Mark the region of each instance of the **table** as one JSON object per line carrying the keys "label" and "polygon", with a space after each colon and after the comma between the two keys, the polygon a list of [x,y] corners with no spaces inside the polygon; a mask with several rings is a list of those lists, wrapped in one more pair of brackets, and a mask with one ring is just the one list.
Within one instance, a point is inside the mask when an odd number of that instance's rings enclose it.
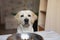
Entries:
{"label": "table", "polygon": [[[32,32],[40,35],[45,39],[43,40],[60,40],[60,35],[57,33],[53,31],[41,31],[37,32]],[[5,40],[10,36],[13,34],[8,34],[6,35],[0,35],[0,40]]]}

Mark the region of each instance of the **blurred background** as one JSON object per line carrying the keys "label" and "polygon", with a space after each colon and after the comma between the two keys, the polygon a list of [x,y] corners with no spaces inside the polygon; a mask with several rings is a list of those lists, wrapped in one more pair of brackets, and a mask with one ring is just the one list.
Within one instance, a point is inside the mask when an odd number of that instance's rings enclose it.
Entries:
{"label": "blurred background", "polygon": [[[59,33],[60,33],[60,7],[59,3],[60,5],[60,0],[0,0],[0,34],[13,33],[15,33],[16,32],[17,24],[16,20],[14,18],[14,14],[15,16],[17,12],[24,9],[29,9],[33,11],[33,13],[34,11],[37,16],[38,14],[38,20],[37,18],[38,22],[39,23],[35,23],[36,25],[34,25],[34,29],[37,29],[37,31],[51,31],[51,30],[56,32]],[[37,25],[37,24],[38,24],[39,25]],[[35,28],[35,26],[36,26],[36,27]]]}

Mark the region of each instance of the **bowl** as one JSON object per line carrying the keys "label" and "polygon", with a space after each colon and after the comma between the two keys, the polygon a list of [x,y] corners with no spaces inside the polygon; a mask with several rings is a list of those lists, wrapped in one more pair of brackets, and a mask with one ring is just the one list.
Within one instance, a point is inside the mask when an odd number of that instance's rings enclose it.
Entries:
{"label": "bowl", "polygon": [[16,33],[18,34],[13,34],[13,35],[8,37],[7,40],[43,40],[43,37],[40,35],[33,33]]}

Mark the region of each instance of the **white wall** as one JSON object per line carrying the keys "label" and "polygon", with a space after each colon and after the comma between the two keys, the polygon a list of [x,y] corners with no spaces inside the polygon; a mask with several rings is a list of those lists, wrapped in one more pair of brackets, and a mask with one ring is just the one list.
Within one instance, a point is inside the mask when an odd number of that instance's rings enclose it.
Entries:
{"label": "white wall", "polygon": [[60,0],[48,0],[47,11],[46,17],[45,30],[53,30],[59,33],[60,33]]}

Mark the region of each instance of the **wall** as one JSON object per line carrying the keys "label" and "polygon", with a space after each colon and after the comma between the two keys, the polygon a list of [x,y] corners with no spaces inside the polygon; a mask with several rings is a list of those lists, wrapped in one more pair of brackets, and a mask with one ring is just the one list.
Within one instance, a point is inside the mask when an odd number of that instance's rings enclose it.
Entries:
{"label": "wall", "polygon": [[[0,5],[1,11],[0,9],[1,13],[1,22],[2,24],[6,21],[4,20],[6,16],[11,16],[11,12],[17,12],[23,9],[30,9],[34,11],[35,12],[37,12],[39,8],[38,9],[39,5],[39,0],[38,1],[36,0],[0,0]],[[37,4],[38,4],[38,5],[37,6]]]}
{"label": "wall", "polygon": [[60,0],[48,0],[47,10],[46,17],[45,30],[52,30],[57,32],[60,33],[60,7],[59,3],[60,5]]}

